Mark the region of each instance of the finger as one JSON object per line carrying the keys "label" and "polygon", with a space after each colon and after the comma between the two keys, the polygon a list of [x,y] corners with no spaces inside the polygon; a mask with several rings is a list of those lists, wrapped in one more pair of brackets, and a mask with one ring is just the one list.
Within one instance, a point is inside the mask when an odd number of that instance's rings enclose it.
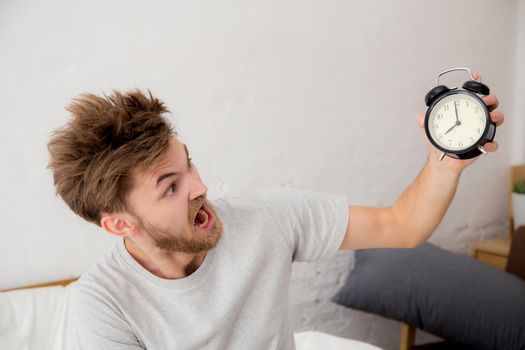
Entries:
{"label": "finger", "polygon": [[492,122],[496,124],[496,126],[500,126],[504,121],[504,115],[502,112],[496,111],[490,113],[490,118]]}
{"label": "finger", "polygon": [[472,77],[473,75],[474,80],[479,80],[480,77],[478,73],[477,72],[473,72]]}
{"label": "finger", "polygon": [[482,97],[483,102],[486,104],[490,111],[492,111],[496,109],[499,105],[499,101],[498,98],[494,95],[488,95]]}
{"label": "finger", "polygon": [[497,142],[490,142],[483,145],[483,147],[487,152],[495,152],[498,148],[499,146]]}
{"label": "finger", "polygon": [[420,128],[424,128],[424,118],[425,114],[424,113],[420,113],[416,118],[416,121],[418,125]]}

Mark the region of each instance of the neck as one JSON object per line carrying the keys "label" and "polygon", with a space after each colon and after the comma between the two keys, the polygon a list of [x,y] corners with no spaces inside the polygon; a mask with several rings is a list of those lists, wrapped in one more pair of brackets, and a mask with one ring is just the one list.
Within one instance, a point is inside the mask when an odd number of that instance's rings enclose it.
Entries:
{"label": "neck", "polygon": [[142,266],[151,273],[160,278],[167,279],[178,279],[187,277],[197,270],[203,262],[207,252],[195,253],[169,252],[155,248],[147,249],[142,249],[131,240],[125,237],[124,242],[125,246],[130,255]]}

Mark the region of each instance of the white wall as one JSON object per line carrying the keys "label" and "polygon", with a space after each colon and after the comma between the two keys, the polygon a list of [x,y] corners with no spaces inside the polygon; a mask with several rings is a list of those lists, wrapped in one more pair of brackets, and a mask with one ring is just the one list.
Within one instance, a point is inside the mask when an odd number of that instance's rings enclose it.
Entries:
{"label": "white wall", "polygon": [[[213,198],[263,186],[287,186],[314,190],[346,193],[352,204],[388,206],[416,176],[426,157],[426,144],[415,123],[416,114],[425,110],[423,99],[439,71],[456,66],[469,66],[482,74],[484,80],[498,96],[508,121],[496,133],[501,150],[479,160],[464,173],[456,199],[432,240],[448,248],[465,253],[473,240],[505,233],[507,206],[507,170],[511,162],[525,162],[523,136],[523,68],[524,12],[523,1],[414,1],[314,1],[270,0],[254,2],[230,1],[27,1],[0,2],[0,88],[2,131],[0,141],[0,204],[1,288],[77,276],[111,246],[115,240],[96,227],[74,216],[54,194],[46,146],[52,130],[64,124],[68,117],[63,107],[80,92],[109,93],[111,89],[148,88],[168,104],[182,139],[187,143]],[[372,339],[377,345],[396,347],[397,324],[335,307],[327,302],[346,276],[353,254],[344,254],[331,264],[296,265],[291,295],[296,329],[319,328],[341,335]]]}
{"label": "white wall", "polygon": [[525,163],[525,78],[525,68],[524,64],[525,60],[525,0],[518,0],[518,18],[520,19],[517,23],[517,31],[515,71],[516,80],[515,89],[515,113],[513,117],[514,124],[512,137],[513,141],[512,164],[520,164]]}

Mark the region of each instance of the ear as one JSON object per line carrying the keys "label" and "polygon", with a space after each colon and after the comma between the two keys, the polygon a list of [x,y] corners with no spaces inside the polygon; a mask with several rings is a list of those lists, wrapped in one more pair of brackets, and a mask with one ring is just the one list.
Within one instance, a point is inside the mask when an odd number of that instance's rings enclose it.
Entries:
{"label": "ear", "polygon": [[107,232],[119,236],[123,237],[131,235],[134,231],[137,226],[136,221],[131,215],[121,212],[116,213],[102,213],[101,218],[101,227]]}

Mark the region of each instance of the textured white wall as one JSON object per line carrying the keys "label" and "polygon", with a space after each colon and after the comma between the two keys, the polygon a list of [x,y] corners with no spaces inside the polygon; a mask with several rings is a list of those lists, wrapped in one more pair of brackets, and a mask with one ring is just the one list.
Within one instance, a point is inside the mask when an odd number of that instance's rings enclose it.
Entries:
{"label": "textured white wall", "polygon": [[[523,91],[523,26],[517,27],[518,15],[524,23],[523,5],[519,13],[518,1],[419,1],[415,0],[335,1],[162,1],[11,1],[0,2],[0,87],[2,131],[0,141],[0,204],[1,288],[78,275],[115,241],[96,227],[74,216],[54,194],[51,175],[45,168],[48,160],[46,144],[53,129],[65,123],[68,117],[64,108],[71,98],[84,91],[100,93],[113,89],[148,88],[170,106],[174,121],[209,186],[211,198],[258,187],[279,186],[345,193],[353,204],[389,206],[418,173],[426,157],[426,144],[415,123],[416,114],[424,110],[423,96],[434,85],[436,73],[453,66],[471,66],[501,99],[501,109],[507,113],[507,122],[496,134],[501,150],[475,163],[463,176],[456,199],[432,240],[450,249],[466,253],[472,240],[505,233],[507,194],[507,170],[511,161],[524,161],[523,138],[523,99],[514,90]],[[359,339],[369,339],[386,348],[397,348],[398,323],[333,306],[328,301],[347,274],[353,255],[346,253],[331,263],[296,265],[291,291],[292,313],[298,329],[315,328]]]}
{"label": "textured white wall", "polygon": [[525,163],[525,97],[525,68],[524,64],[525,60],[525,0],[518,0],[518,13],[517,32],[515,71],[516,76],[515,95],[515,113],[513,117],[514,123],[512,138],[513,140],[512,164],[521,164]]}

